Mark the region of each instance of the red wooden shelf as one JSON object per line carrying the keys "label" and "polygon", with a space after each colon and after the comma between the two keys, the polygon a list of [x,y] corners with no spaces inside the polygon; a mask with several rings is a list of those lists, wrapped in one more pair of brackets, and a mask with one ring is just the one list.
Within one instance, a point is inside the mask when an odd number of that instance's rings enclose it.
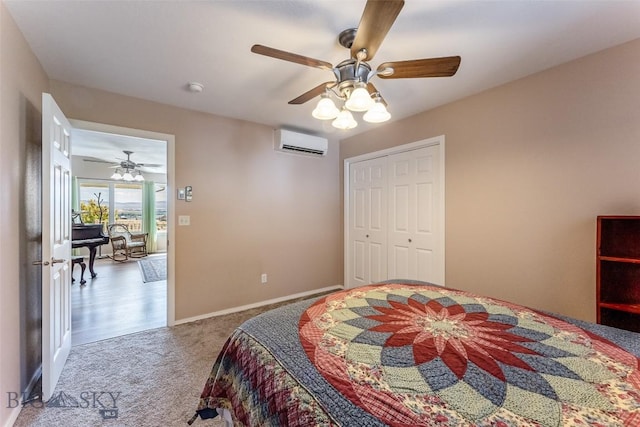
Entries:
{"label": "red wooden shelf", "polygon": [[614,327],[640,332],[640,216],[598,216],[597,221],[596,262],[596,276],[597,322]]}
{"label": "red wooden shelf", "polygon": [[618,262],[627,263],[640,264],[640,259],[634,258],[615,257],[609,256],[599,256],[600,261],[605,261]]}
{"label": "red wooden shelf", "polygon": [[600,308],[604,308],[631,313],[640,314],[640,304],[611,303],[600,302],[599,305]]}

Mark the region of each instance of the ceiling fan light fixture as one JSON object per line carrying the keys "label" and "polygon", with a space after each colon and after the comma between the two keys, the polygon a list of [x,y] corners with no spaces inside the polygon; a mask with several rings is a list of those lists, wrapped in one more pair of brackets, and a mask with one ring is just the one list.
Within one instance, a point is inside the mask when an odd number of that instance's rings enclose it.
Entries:
{"label": "ceiling fan light fixture", "polygon": [[120,173],[119,169],[116,169],[115,171],[110,178],[114,180],[121,180],[123,178],[121,174]]}
{"label": "ceiling fan light fixture", "polygon": [[367,122],[372,123],[381,123],[389,120],[391,117],[385,106],[381,101],[380,97],[377,97],[372,107],[363,115],[363,119]]}
{"label": "ceiling fan light fixture", "polygon": [[355,128],[358,125],[350,111],[347,108],[343,108],[338,115],[336,119],[332,122],[332,126],[342,130],[347,130]]}
{"label": "ceiling fan light fixture", "polygon": [[321,98],[316,107],[312,112],[313,117],[320,120],[325,120],[334,119],[339,115],[340,111],[336,106],[328,94],[324,93]]}
{"label": "ceiling fan light fixture", "polygon": [[364,83],[358,82],[349,97],[345,103],[346,108],[352,111],[359,112],[366,111],[373,106],[374,102],[369,93]]}
{"label": "ceiling fan light fixture", "polygon": [[127,150],[122,151],[127,155],[127,159],[120,162],[119,166],[113,166],[116,168],[114,173],[110,177],[110,179],[115,180],[123,180],[127,182],[132,182],[134,181],[139,182],[146,181],[141,171],[135,168],[142,166],[149,166],[153,167],[162,165],[136,163],[130,160],[130,156],[134,152]]}

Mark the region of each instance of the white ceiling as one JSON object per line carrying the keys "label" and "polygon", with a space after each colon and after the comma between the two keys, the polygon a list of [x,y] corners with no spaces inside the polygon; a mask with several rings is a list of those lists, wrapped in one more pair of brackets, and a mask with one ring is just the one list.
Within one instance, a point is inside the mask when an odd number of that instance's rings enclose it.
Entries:
{"label": "white ceiling", "polygon": [[123,160],[127,160],[127,155],[123,150],[132,151],[129,158],[132,162],[143,165],[135,169],[144,172],[167,174],[166,149],[166,142],[150,139],[79,129],[74,129],[72,137],[72,155],[84,158],[83,161],[103,161],[110,162],[114,167],[119,165]]}
{"label": "white ceiling", "polygon": [[[381,125],[370,125],[363,122],[353,131],[339,131],[311,117],[316,100],[298,106],[288,105],[288,101],[325,81],[332,80],[333,73],[250,53],[252,44],[260,44],[330,62],[335,65],[349,56],[349,52],[338,44],[337,36],[344,28],[357,27],[366,0],[269,0],[149,1],[3,0],[50,78],[186,108],[278,127],[282,126],[340,139]],[[452,78],[373,80],[386,100],[394,121],[612,46],[640,37],[640,0],[521,1],[407,0],[404,7],[371,63],[373,68],[386,61],[460,55],[462,60],[458,73]],[[202,93],[191,93],[185,88],[189,81],[201,82],[205,88]]]}

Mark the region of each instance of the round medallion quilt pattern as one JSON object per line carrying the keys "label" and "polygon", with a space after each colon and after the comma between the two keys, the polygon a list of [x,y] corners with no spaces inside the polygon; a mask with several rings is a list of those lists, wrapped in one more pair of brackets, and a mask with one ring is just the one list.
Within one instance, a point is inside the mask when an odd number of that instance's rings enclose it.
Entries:
{"label": "round medallion quilt pattern", "polygon": [[640,426],[640,375],[637,358],[609,341],[562,320],[516,305],[459,291],[424,285],[386,284],[369,286],[338,292],[321,299],[308,308],[300,318],[299,329],[301,343],[308,357],[326,380],[354,404],[391,426]]}

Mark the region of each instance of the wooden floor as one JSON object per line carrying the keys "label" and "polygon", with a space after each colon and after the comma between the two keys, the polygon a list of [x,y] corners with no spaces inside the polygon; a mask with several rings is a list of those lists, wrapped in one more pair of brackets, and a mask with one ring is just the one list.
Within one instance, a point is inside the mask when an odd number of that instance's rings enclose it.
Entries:
{"label": "wooden floor", "polygon": [[[166,326],[167,285],[166,280],[144,283],[137,260],[133,260],[123,263],[117,263],[107,258],[95,261],[94,269],[98,276],[92,280],[88,268],[85,273],[86,287],[81,287],[79,281],[80,269],[77,265],[74,271],[75,281],[72,285],[72,344],[77,345],[164,326]],[[163,253],[150,256],[165,256]]]}

